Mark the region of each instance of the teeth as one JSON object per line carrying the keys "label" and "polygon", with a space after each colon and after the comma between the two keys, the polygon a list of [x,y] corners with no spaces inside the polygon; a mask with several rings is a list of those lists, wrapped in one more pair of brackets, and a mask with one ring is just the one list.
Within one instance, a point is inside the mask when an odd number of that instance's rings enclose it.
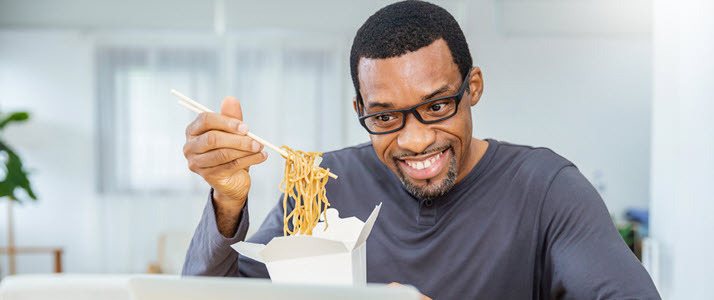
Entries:
{"label": "teeth", "polygon": [[433,164],[440,158],[442,153],[439,153],[434,157],[428,160],[417,162],[416,163],[410,162],[406,162],[410,167],[419,170],[430,167]]}

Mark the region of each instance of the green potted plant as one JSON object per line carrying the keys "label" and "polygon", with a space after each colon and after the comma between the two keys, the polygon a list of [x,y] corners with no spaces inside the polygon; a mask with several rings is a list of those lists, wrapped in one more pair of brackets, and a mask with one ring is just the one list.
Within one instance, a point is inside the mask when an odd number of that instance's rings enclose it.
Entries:
{"label": "green potted plant", "polygon": [[[14,202],[20,203],[24,201],[37,200],[36,196],[33,191],[27,176],[27,172],[23,167],[22,161],[15,151],[14,152],[2,137],[1,132],[8,124],[16,122],[23,122],[29,119],[29,114],[26,112],[14,112],[7,114],[0,113],[0,177],[3,181],[0,181],[0,200],[4,199],[8,200],[7,218],[8,226],[8,239],[7,252],[9,259],[9,275],[15,274],[15,254],[14,235],[12,206]],[[21,196],[17,193],[20,189],[25,191],[26,196]]]}

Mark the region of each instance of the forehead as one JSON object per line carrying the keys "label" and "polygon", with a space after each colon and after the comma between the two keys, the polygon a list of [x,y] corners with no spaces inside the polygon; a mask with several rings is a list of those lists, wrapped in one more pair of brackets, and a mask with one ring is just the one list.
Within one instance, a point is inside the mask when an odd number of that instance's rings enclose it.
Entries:
{"label": "forehead", "polygon": [[390,102],[397,107],[419,102],[421,97],[429,94],[447,84],[459,83],[460,75],[457,65],[453,61],[449,48],[443,39],[439,39],[430,45],[398,57],[379,59],[361,58],[358,65],[358,72],[361,95],[366,105],[370,102]]}

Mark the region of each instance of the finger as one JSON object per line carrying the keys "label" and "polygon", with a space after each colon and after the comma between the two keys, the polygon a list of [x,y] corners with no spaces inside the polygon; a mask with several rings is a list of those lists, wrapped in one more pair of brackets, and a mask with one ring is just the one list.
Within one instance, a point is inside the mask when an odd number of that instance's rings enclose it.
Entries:
{"label": "finger", "polygon": [[221,114],[240,120],[243,120],[242,111],[240,103],[237,98],[229,96],[224,99],[221,106]]}
{"label": "finger", "polygon": [[197,170],[199,174],[211,174],[207,176],[220,177],[228,177],[234,173],[238,170],[246,170],[250,166],[264,162],[267,158],[267,152],[262,152],[239,158],[224,164],[213,167],[205,168]]}
{"label": "finger", "polygon": [[248,126],[238,119],[215,113],[200,113],[193,122],[186,127],[186,137],[191,138],[202,134],[211,130],[218,130],[230,133],[245,135],[248,131]]}
{"label": "finger", "polygon": [[246,136],[228,133],[216,130],[211,130],[193,138],[187,144],[187,148],[184,149],[186,155],[205,153],[209,151],[221,148],[226,148],[255,153],[261,151],[263,147],[261,144]]}
{"label": "finger", "polygon": [[[393,288],[397,287],[405,287],[401,284],[396,282],[392,282],[388,284],[387,287]],[[425,295],[421,294],[421,300],[432,300],[432,299]]]}
{"label": "finger", "polygon": [[250,152],[242,151],[237,150],[228,148],[220,148],[199,154],[195,154],[191,159],[189,163],[189,168],[207,168],[216,166],[224,164],[240,158],[248,156],[254,154],[254,152]]}

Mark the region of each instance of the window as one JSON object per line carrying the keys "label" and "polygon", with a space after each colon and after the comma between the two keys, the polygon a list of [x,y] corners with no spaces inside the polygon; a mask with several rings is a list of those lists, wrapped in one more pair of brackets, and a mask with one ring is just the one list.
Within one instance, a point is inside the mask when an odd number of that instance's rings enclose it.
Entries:
{"label": "window", "polygon": [[147,192],[159,192],[194,189],[205,186],[194,175],[187,171],[186,162],[182,152],[185,126],[194,118],[195,114],[175,105],[176,100],[168,91],[174,88],[203,101],[216,98],[217,56],[215,49],[199,49],[100,48],[97,54],[98,62],[98,97],[100,146],[99,157],[99,190],[106,193]]}
{"label": "window", "polygon": [[[184,130],[196,114],[175,104],[177,99],[168,92],[175,88],[217,112],[220,108],[220,100],[227,95],[236,96],[241,102],[245,120],[252,132],[278,145],[286,144],[294,148],[315,151],[326,151],[345,146],[344,131],[351,122],[354,128],[357,120],[344,118],[344,110],[352,107],[349,98],[344,97],[349,74],[343,65],[345,60],[339,51],[327,46],[323,47],[293,45],[277,40],[259,45],[234,41],[213,48],[167,47],[135,47],[105,46],[97,49],[98,94],[98,124],[100,139],[98,189],[104,193],[167,193],[205,190],[207,186],[199,176],[189,171],[181,149],[185,141]],[[249,198],[268,198],[260,204],[251,206],[252,214],[260,219],[277,200],[284,161],[274,153],[269,153],[270,157],[265,164],[251,169],[251,175],[262,179],[253,181]],[[251,44],[250,48],[238,45]]]}

